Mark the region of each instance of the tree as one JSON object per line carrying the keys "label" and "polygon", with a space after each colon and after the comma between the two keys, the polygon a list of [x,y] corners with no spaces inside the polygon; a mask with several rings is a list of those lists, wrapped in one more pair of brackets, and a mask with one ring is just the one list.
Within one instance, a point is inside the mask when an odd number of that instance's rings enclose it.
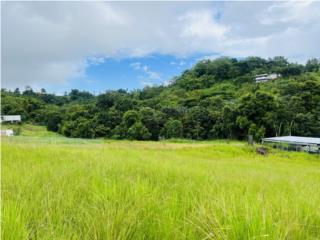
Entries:
{"label": "tree", "polygon": [[139,112],[140,114],[141,121],[146,128],[147,128],[151,135],[151,139],[154,140],[158,140],[160,133],[161,128],[163,127],[164,119],[164,114],[159,111],[153,109],[149,107],[142,107]]}
{"label": "tree", "polygon": [[140,121],[140,117],[139,112],[138,112],[135,110],[130,110],[126,112],[123,117],[123,121],[126,127],[130,128],[131,126],[135,124],[135,123]]}
{"label": "tree", "polygon": [[15,88],[14,93],[16,95],[20,95],[20,91],[19,88]]}
{"label": "tree", "polygon": [[281,69],[279,71],[280,74],[285,77],[299,75],[304,71],[304,69],[303,65],[295,64],[289,64],[288,66],[284,67]]}
{"label": "tree", "polygon": [[202,107],[196,106],[187,110],[185,115],[183,119],[183,123],[184,133],[185,137],[195,139],[203,139],[207,138],[209,131],[210,128],[211,130],[211,120],[210,115],[207,109]]}
{"label": "tree", "polygon": [[24,90],[23,95],[28,96],[35,96],[36,95],[32,88],[30,86],[26,86],[25,88],[25,92]]}
{"label": "tree", "polygon": [[170,119],[172,120],[167,121],[164,126],[162,130],[161,131],[161,136],[162,136],[167,139],[174,138],[182,138],[183,136],[183,126],[181,122],[182,121],[176,120]]}
{"label": "tree", "polygon": [[61,123],[63,119],[62,120],[62,116],[61,112],[55,109],[51,109],[53,110],[49,110],[46,114],[46,124],[47,128],[49,131],[58,132]]}
{"label": "tree", "polygon": [[135,123],[128,129],[128,131],[127,135],[129,139],[134,140],[147,140],[151,138],[151,135],[147,128],[139,121]]}
{"label": "tree", "polygon": [[69,96],[70,100],[73,101],[87,101],[91,99],[93,99],[94,95],[89,92],[85,91],[81,91],[77,89],[72,89],[68,96]]}
{"label": "tree", "polygon": [[111,137],[112,132],[111,130],[116,128],[121,122],[123,113],[115,108],[116,107],[112,107],[107,110],[101,110],[97,113],[95,115],[96,120],[97,124],[104,126],[107,129],[105,133],[106,133],[105,137]]}
{"label": "tree", "polygon": [[312,58],[308,60],[306,64],[306,67],[305,68],[307,72],[315,72],[320,71],[320,59],[314,58]]}
{"label": "tree", "polygon": [[[239,128],[244,130],[245,135],[250,134],[250,132],[256,132],[259,128],[263,126],[267,126],[269,130],[268,134],[272,135],[277,132],[283,123],[283,119],[279,118],[279,108],[278,104],[273,96],[267,93],[260,91],[256,91],[256,92],[248,94],[242,97],[238,108],[239,114],[236,121]],[[263,133],[262,129],[260,132]]]}

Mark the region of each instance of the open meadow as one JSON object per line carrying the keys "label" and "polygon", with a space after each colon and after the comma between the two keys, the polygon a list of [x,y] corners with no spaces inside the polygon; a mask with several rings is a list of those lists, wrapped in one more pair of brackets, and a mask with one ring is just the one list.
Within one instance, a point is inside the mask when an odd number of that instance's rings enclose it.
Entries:
{"label": "open meadow", "polygon": [[28,134],[2,139],[1,149],[2,165],[2,239],[10,240],[27,239],[56,240],[87,239],[269,239],[320,239],[320,157],[303,153],[281,152],[273,152],[266,157],[255,154],[254,148],[248,146],[243,142],[208,141],[204,142],[179,141],[173,142],[146,142],[68,139],[38,131],[38,136]]}

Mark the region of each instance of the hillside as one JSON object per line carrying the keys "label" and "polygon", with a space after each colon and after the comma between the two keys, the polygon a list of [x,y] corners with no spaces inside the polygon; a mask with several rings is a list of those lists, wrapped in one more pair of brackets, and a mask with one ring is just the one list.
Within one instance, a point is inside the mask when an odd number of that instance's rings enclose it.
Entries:
{"label": "hillside", "polygon": [[[167,86],[146,87],[141,90],[128,91],[124,90],[111,91],[95,96],[86,91],[73,90],[64,96],[57,96],[46,93],[44,88],[41,93],[35,93],[30,87],[21,93],[18,88],[14,92],[2,90],[2,103],[1,110],[2,114],[21,114],[25,122],[47,126],[48,130],[57,132],[68,137],[128,139],[147,140],[157,140],[161,138],[216,139],[226,138],[233,139],[242,139],[251,133],[258,142],[264,136],[287,135],[296,135],[320,137],[320,60],[312,59],[305,65],[288,62],[284,57],[276,57],[272,59],[264,59],[256,57],[250,57],[242,60],[226,58],[200,61],[191,69],[184,72]],[[264,83],[255,84],[254,75],[262,73],[279,73],[283,77]]]}

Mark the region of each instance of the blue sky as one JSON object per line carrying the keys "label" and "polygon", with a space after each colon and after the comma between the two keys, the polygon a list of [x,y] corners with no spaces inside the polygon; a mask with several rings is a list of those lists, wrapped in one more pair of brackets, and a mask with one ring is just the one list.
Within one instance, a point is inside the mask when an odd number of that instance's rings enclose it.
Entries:
{"label": "blue sky", "polygon": [[75,88],[92,92],[96,94],[103,92],[110,89],[125,89],[129,90],[136,89],[140,89],[146,86],[161,85],[165,85],[176,76],[179,76],[184,70],[189,69],[199,60],[206,57],[205,55],[194,55],[183,58],[178,58],[172,55],[163,55],[156,54],[143,57],[114,59],[112,58],[101,59],[98,64],[91,64],[86,69],[84,76],[78,77],[67,82],[66,82],[65,86],[51,84],[47,86],[47,90],[51,92],[57,92],[61,93],[65,91],[69,91],[70,88]]}
{"label": "blue sky", "polygon": [[61,94],[74,88],[100,93],[108,89],[124,88],[129,90],[155,84],[165,84],[184,70],[191,67],[199,59],[223,56],[242,58],[249,56],[258,56],[266,58],[277,56],[284,56],[293,62],[303,63],[310,57],[320,57],[320,1],[225,1],[188,2],[176,1],[131,2],[78,1],[1,1],[2,36],[1,87],[12,89],[18,87],[22,89],[27,85],[37,90],[45,88],[50,92]]}

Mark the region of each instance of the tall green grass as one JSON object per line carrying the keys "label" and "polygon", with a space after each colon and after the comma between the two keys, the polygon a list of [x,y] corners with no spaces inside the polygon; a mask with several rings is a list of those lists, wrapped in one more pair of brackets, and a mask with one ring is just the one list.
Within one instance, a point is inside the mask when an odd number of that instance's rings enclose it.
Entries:
{"label": "tall green grass", "polygon": [[266,157],[257,155],[253,149],[240,142],[208,142],[196,143],[108,141],[66,140],[62,137],[55,141],[29,137],[4,138],[2,144],[2,237],[7,240],[28,239],[55,240],[96,239],[258,239],[320,239],[320,157],[302,153],[275,152]]}

